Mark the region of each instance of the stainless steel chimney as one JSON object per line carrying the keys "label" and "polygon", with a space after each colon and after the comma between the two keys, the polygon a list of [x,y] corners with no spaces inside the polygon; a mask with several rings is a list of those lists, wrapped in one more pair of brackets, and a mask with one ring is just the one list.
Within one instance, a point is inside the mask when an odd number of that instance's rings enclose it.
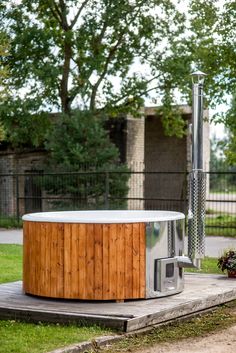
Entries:
{"label": "stainless steel chimney", "polygon": [[205,247],[205,206],[206,184],[206,175],[203,169],[203,86],[204,78],[206,74],[200,71],[192,73],[193,80],[192,97],[193,97],[192,110],[192,126],[191,130],[192,144],[192,164],[189,181],[190,188],[189,191],[189,201],[188,224],[188,255],[195,266],[199,268],[201,259],[204,257]]}

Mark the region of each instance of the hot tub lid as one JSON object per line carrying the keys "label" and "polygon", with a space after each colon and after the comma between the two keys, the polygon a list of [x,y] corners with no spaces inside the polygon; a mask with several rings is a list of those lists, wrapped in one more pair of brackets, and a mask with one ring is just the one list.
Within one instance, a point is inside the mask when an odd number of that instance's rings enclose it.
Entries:
{"label": "hot tub lid", "polygon": [[48,212],[44,212],[27,214],[22,217],[23,221],[42,222],[74,223],[105,223],[109,224],[113,223],[130,223],[151,222],[170,221],[184,219],[185,217],[183,213],[171,211],[152,211],[144,210],[146,211],[138,210],[100,210],[98,211],[68,211]]}

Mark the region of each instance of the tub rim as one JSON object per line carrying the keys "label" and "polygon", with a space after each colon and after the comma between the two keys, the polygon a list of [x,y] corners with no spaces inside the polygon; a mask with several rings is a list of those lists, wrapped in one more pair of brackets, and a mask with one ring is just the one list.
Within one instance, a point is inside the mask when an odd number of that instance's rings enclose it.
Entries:
{"label": "tub rim", "polygon": [[185,218],[184,214],[180,212],[171,211],[147,210],[144,211],[140,210],[91,210],[83,211],[64,211],[40,212],[27,214],[22,217],[23,221],[41,222],[64,223],[75,223],[108,224],[141,223],[154,222],[158,222],[180,220]]}

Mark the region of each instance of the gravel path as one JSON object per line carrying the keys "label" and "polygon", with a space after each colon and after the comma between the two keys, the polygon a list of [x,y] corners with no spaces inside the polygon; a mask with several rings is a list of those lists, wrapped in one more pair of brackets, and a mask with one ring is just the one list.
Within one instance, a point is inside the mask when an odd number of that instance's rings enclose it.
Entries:
{"label": "gravel path", "polygon": [[232,353],[236,352],[236,325],[216,333],[210,334],[204,337],[199,337],[195,339],[191,338],[172,343],[165,343],[156,345],[150,348],[145,349],[136,351],[135,353]]}

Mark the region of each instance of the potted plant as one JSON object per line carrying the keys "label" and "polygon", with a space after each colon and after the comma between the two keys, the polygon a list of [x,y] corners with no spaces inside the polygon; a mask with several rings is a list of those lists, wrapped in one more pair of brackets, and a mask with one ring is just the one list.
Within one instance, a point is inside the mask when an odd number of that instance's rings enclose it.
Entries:
{"label": "potted plant", "polygon": [[222,271],[223,273],[226,269],[228,273],[228,277],[236,277],[236,250],[232,249],[228,250],[226,250],[223,255],[219,258],[218,257],[218,261],[217,265]]}

